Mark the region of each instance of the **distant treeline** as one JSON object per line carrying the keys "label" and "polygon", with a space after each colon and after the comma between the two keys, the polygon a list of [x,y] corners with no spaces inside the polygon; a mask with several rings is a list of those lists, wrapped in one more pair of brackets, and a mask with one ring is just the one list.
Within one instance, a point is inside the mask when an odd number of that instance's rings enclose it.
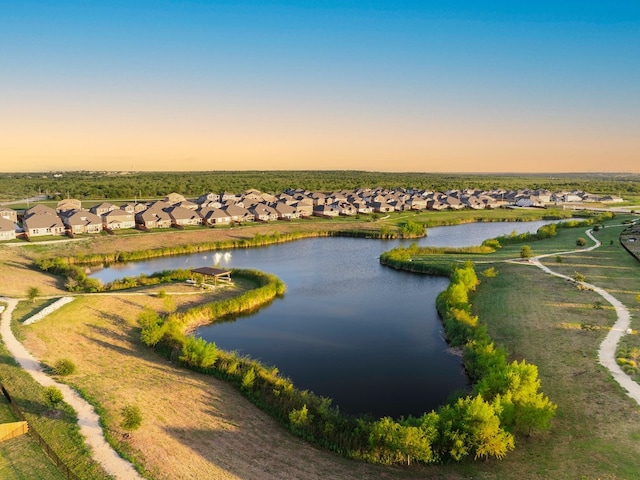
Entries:
{"label": "distant treeline", "polygon": [[139,172],[126,173],[84,172],[61,172],[55,178],[53,173],[0,173],[0,199],[21,199],[44,193],[54,198],[101,199],[146,199],[162,197],[174,191],[192,198],[210,192],[219,193],[225,191],[239,193],[251,188],[264,192],[279,193],[287,189],[301,188],[316,191],[330,191],[346,189],[383,187],[388,188],[404,187],[440,191],[471,188],[484,189],[506,188],[515,189],[583,190],[592,193],[634,195],[640,194],[640,175],[584,173],[576,174],[455,174],[433,173],[404,173],[349,171],[222,171],[200,172]]}

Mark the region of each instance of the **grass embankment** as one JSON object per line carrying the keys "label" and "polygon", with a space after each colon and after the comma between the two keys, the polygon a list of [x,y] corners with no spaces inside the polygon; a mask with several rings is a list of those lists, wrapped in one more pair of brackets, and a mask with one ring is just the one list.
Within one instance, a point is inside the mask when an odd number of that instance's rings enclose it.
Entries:
{"label": "grass embankment", "polygon": [[[2,344],[0,344],[0,379],[10,394],[14,402],[23,413],[31,428],[37,431],[71,471],[80,478],[105,479],[110,478],[98,464],[94,462],[80,434],[75,413],[72,408],[63,403],[53,411],[45,402],[43,393],[44,389],[28,373],[18,366]],[[64,478],[56,467],[44,454],[35,441],[27,435],[0,444],[0,478],[33,479]],[[11,419],[8,402],[0,395],[0,411],[4,412],[6,407]],[[22,309],[27,316],[30,307],[26,307]],[[1,470],[7,469],[6,476]],[[21,454],[29,456],[17,457]]]}

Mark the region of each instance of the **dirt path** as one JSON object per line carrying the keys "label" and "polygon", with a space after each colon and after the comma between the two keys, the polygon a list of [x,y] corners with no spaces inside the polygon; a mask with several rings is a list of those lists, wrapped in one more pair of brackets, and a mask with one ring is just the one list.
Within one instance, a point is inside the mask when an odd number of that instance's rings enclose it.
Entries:
{"label": "dirt path", "polygon": [[120,457],[110,446],[106,441],[99,423],[99,418],[92,406],[83,399],[67,385],[58,383],[43,373],[41,365],[16,339],[11,330],[11,315],[19,300],[0,297],[0,301],[5,302],[8,306],[2,313],[0,328],[0,333],[8,351],[15,359],[37,382],[46,387],[53,385],[60,389],[64,396],[64,401],[73,407],[77,413],[80,432],[85,438],[92,451],[93,458],[102,465],[105,471],[117,479],[127,480],[132,479],[142,479],[130,463]]}
{"label": "dirt path", "polygon": [[[630,312],[622,303],[607,291],[594,285],[584,282],[576,282],[594,291],[600,295],[614,307],[618,318],[601,344],[598,353],[599,363],[609,370],[611,374],[616,381],[626,392],[633,399],[640,405],[640,385],[634,381],[621,369],[616,360],[616,352],[617,346],[620,340],[628,331],[630,324]],[[601,246],[601,242],[593,237],[591,229],[585,232],[595,243],[593,246],[583,249],[537,256],[530,259],[530,263],[536,266],[549,274],[575,282],[573,278],[553,271],[548,267],[541,264],[540,259],[546,257],[579,252],[584,252],[593,250]]]}

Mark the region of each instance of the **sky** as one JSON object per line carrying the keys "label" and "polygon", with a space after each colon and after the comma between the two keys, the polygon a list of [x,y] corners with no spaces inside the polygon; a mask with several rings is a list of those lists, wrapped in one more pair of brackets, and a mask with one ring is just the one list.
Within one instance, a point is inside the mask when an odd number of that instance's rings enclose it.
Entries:
{"label": "sky", "polygon": [[248,170],[351,170],[425,172],[640,172],[640,1],[533,1],[421,0],[210,1],[128,0],[57,1],[1,0],[0,5],[0,171],[119,170],[183,171]]}

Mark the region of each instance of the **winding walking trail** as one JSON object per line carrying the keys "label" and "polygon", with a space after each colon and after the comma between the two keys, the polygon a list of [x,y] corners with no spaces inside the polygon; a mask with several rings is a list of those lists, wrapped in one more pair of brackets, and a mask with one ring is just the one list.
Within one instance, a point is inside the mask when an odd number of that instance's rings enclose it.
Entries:
{"label": "winding walking trail", "polygon": [[0,301],[6,303],[7,307],[2,313],[0,327],[0,333],[7,349],[19,364],[41,385],[47,387],[53,385],[60,389],[64,396],[64,401],[74,408],[77,413],[79,428],[87,443],[91,448],[93,458],[103,467],[108,474],[119,480],[137,480],[142,478],[130,463],[119,456],[106,441],[99,421],[99,417],[91,405],[83,399],[72,389],[67,385],[57,382],[43,372],[40,362],[33,357],[15,337],[11,329],[11,315],[19,300],[0,297]]}
{"label": "winding walking trail", "polygon": [[530,263],[552,275],[578,283],[596,292],[614,307],[618,318],[601,344],[598,353],[598,358],[601,365],[608,369],[615,380],[626,392],[630,397],[640,404],[640,385],[634,381],[621,369],[616,360],[616,349],[619,342],[629,329],[631,316],[629,311],[625,305],[604,289],[585,282],[577,282],[571,277],[555,272],[540,262],[541,258],[566,254],[571,254],[593,250],[601,246],[601,242],[592,235],[592,230],[587,230],[586,234],[596,243],[592,246],[583,249],[536,256],[530,259]]}

